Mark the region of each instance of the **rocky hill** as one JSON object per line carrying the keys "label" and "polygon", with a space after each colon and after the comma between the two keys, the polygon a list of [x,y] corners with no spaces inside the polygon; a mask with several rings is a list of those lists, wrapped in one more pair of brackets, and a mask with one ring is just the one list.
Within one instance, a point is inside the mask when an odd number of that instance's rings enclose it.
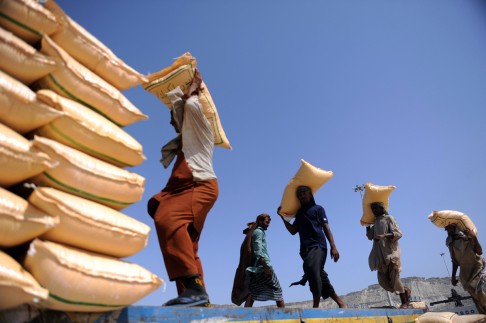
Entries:
{"label": "rocky hill", "polygon": [[[439,311],[454,307],[454,302],[445,303],[445,304],[430,305],[430,303],[443,300],[446,300],[452,296],[451,289],[455,290],[457,294],[463,297],[467,297],[470,295],[460,285],[452,286],[449,278],[432,278],[411,277],[402,279],[403,284],[412,289],[412,293],[411,300],[415,302],[423,302],[430,310]],[[360,291],[352,292],[345,295],[340,295],[342,299],[347,303],[350,308],[361,308],[384,307],[391,305],[386,291],[377,284],[373,284]],[[312,307],[312,300],[286,304],[287,307],[304,307],[308,308]],[[325,301],[321,301],[321,308],[337,308],[336,304],[330,298]],[[393,306],[400,305],[400,300],[398,295],[390,294]],[[471,299],[461,300],[464,306],[474,305]]]}

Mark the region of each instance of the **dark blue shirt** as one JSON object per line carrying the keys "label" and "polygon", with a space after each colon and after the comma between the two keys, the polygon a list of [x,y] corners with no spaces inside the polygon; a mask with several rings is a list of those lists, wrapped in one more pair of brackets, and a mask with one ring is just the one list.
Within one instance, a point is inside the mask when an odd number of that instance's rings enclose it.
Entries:
{"label": "dark blue shirt", "polygon": [[327,249],[327,244],[325,235],[323,229],[323,224],[328,222],[327,216],[323,207],[319,205],[312,205],[312,206],[300,208],[297,213],[293,225],[297,228],[300,239],[300,248],[303,249],[314,247],[316,246]]}

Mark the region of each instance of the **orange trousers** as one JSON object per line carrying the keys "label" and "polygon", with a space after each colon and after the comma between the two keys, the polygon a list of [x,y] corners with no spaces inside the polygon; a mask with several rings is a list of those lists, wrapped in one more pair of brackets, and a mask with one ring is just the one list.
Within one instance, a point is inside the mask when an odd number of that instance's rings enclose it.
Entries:
{"label": "orange trousers", "polygon": [[[191,185],[180,190],[168,191],[163,190],[153,197],[160,202],[154,215],[154,219],[160,247],[162,252],[166,268],[170,281],[178,280],[180,278],[197,274],[203,279],[203,270],[201,261],[198,255],[198,244],[204,225],[207,215],[217,199],[219,192],[217,178],[212,180],[195,182]],[[177,285],[179,293],[184,289],[179,280]]]}

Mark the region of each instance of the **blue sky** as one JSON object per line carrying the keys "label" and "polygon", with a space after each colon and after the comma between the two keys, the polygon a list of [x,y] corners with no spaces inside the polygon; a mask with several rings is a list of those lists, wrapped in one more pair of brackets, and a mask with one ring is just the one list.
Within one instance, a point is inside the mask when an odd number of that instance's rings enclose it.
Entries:
{"label": "blue sky", "polygon": [[[217,106],[225,131],[234,149],[215,148],[214,164],[220,187],[220,195],[206,222],[200,245],[207,287],[212,303],[231,304],[231,290],[245,224],[261,213],[269,213],[274,218],[267,232],[270,256],[287,302],[311,300],[308,287],[287,287],[302,275],[298,237],[289,234],[276,214],[285,186],[300,166],[300,158],[335,174],[314,197],[326,210],[341,258],[337,264],[328,259],[326,269],[338,294],[343,295],[377,283],[376,273],[369,270],[367,260],[371,245],[359,223],[362,211],[360,194],[353,191],[354,185],[368,183],[397,186],[390,198],[390,213],[395,216],[404,234],[401,241],[403,270],[402,277],[446,277],[447,272],[440,253],[445,252],[445,232],[430,223],[426,216],[433,210],[454,209],[468,214],[477,226],[481,243],[486,244],[483,236],[486,225],[484,210],[486,115],[486,6],[483,1],[422,0],[318,1],[231,1],[223,0],[197,1],[57,0],[67,14],[95,36],[128,64],[145,76],[171,65],[174,59],[189,51],[198,59],[198,66]],[[167,281],[166,289],[161,288],[139,301],[136,305],[159,305],[176,296],[175,284],[168,281],[152,220],[146,213],[146,201],[164,186],[170,173],[159,164],[161,146],[175,136],[169,122],[169,109],[139,85],[122,93],[150,118],[129,126],[124,129],[142,144],[147,159],[142,165],[129,169],[147,178],[143,200],[122,211],[152,227],[147,248],[125,260],[138,263]],[[256,302],[256,306],[272,304]]]}

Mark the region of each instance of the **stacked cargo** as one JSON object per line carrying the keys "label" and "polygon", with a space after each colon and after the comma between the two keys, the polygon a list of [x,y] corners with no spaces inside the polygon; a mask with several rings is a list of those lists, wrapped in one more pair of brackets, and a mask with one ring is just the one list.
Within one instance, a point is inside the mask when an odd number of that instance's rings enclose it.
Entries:
{"label": "stacked cargo", "polygon": [[[0,296],[0,310],[26,303],[36,303],[40,306],[55,310],[96,312],[117,309],[130,305],[156,289],[163,283],[160,278],[140,266],[120,259],[135,254],[146,246],[150,227],[120,212],[142,198],[145,181],[144,177],[123,168],[142,164],[144,158],[141,145],[121,128],[147,118],[120,91],[147,82],[146,78],[128,66],[92,35],[76,23],[51,0],[42,5],[33,0],[0,1],[0,145]],[[28,243],[28,251],[21,257],[14,259],[8,254],[10,249]],[[33,183],[35,188],[26,197],[11,188],[27,183]]]}

